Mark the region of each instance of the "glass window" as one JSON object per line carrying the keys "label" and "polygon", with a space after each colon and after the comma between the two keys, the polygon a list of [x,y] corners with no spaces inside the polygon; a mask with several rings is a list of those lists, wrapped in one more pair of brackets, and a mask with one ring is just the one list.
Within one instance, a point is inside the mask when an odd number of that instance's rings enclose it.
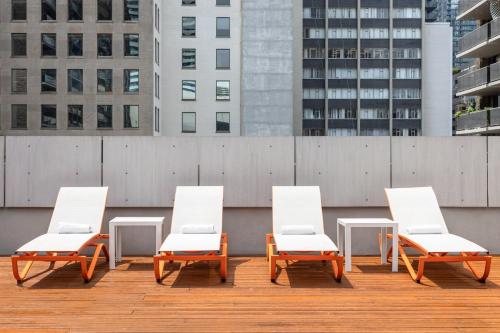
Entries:
{"label": "glass window", "polygon": [[73,93],[79,93],[83,92],[83,70],[81,69],[68,69],[68,92]]}
{"label": "glass window", "polygon": [[11,72],[11,92],[14,94],[26,94],[27,92],[27,69],[12,69]]}
{"label": "glass window", "polygon": [[83,19],[83,0],[68,0],[68,21],[82,21]]}
{"label": "glass window", "polygon": [[83,129],[83,105],[68,105],[68,128],[75,129]]}
{"label": "glass window", "polygon": [[196,5],[196,0],[182,0],[182,5],[185,6],[192,6]]}
{"label": "glass window", "polygon": [[11,106],[11,128],[14,129],[27,129],[27,105],[25,104],[14,104],[12,105]]}
{"label": "glass window", "polygon": [[312,28],[306,27],[308,28],[304,28],[303,33],[303,37],[306,39],[321,39],[325,38],[325,29],[323,28]]}
{"label": "glass window", "polygon": [[195,69],[196,67],[196,49],[182,49],[182,68],[185,69]]}
{"label": "glass window", "polygon": [[100,21],[111,21],[112,19],[112,0],[97,0],[97,19]]}
{"label": "glass window", "polygon": [[196,100],[196,81],[192,80],[183,80],[182,83],[182,100]]}
{"label": "glass window", "polygon": [[57,53],[56,48],[57,43],[56,38],[56,34],[51,33],[49,34],[42,34],[41,37],[41,42],[42,46],[41,48],[42,52],[41,56],[56,56]]}
{"label": "glass window", "polygon": [[217,17],[216,20],[216,37],[219,38],[226,38],[230,37],[230,18],[228,17]]}
{"label": "glass window", "polygon": [[56,20],[56,0],[41,0],[41,20],[43,21],[47,21]]}
{"label": "glass window", "polygon": [[216,0],[216,6],[230,6],[230,0]]}
{"label": "glass window", "polygon": [[195,133],[196,131],[196,113],[192,112],[183,112],[182,115],[182,132],[185,133]]}
{"label": "glass window", "polygon": [[124,56],[135,56],[135,57],[139,56],[139,34],[125,34],[124,37]]}
{"label": "glass window", "polygon": [[112,127],[112,105],[98,105],[97,108],[97,128],[100,129],[111,129]]}
{"label": "glass window", "polygon": [[216,132],[219,133],[229,133],[230,131],[230,113],[228,112],[217,112],[216,115]]}
{"label": "glass window", "polygon": [[27,16],[27,7],[26,0],[12,0],[12,20],[26,20]]}
{"label": "glass window", "polygon": [[113,81],[112,74],[112,69],[98,69],[97,72],[97,92],[101,93],[108,92],[112,92],[112,85]]}
{"label": "glass window", "polygon": [[230,69],[230,49],[217,49],[216,52],[216,68],[219,69]]}
{"label": "glass window", "polygon": [[27,37],[25,33],[15,33],[11,34],[11,56],[14,57],[26,56],[27,54]]}
{"label": "glass window", "polygon": [[138,21],[139,19],[139,1],[137,0],[124,0],[124,21]]}
{"label": "glass window", "polygon": [[139,92],[139,70],[137,69],[125,69],[124,72],[124,92],[130,93]]}
{"label": "glass window", "polygon": [[44,129],[56,129],[57,125],[57,110],[56,105],[42,105],[41,108],[41,128]]}
{"label": "glass window", "polygon": [[68,56],[83,56],[83,34],[68,34]]}
{"label": "glass window", "polygon": [[57,70],[55,69],[42,69],[41,72],[41,91],[44,92],[56,92],[57,90]]}
{"label": "glass window", "polygon": [[124,105],[124,128],[139,128],[139,106],[137,105]]}
{"label": "glass window", "polygon": [[97,55],[101,57],[108,57],[112,56],[112,34],[98,34],[97,37]]}
{"label": "glass window", "polygon": [[216,100],[230,100],[230,81],[226,80],[219,80],[221,81],[216,81]]}
{"label": "glass window", "polygon": [[160,109],[157,107],[155,107],[155,132],[160,132]]}
{"label": "glass window", "polygon": [[196,18],[194,17],[182,17],[182,37],[196,37]]}

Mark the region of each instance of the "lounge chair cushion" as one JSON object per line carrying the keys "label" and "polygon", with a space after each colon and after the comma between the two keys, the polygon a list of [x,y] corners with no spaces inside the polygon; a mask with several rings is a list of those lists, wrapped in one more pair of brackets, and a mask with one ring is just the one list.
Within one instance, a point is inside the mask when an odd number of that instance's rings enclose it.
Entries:
{"label": "lounge chair cushion", "polygon": [[472,252],[486,253],[488,251],[480,246],[464,238],[453,234],[446,233],[444,234],[401,234],[429,252],[445,252],[449,253]]}
{"label": "lounge chair cushion", "polygon": [[58,229],[58,233],[61,234],[83,234],[87,233],[87,234],[92,232],[92,228],[90,225],[86,224],[73,223],[59,222]]}
{"label": "lounge chair cushion", "polygon": [[338,251],[338,248],[328,236],[324,234],[304,235],[292,235],[274,234],[273,236],[276,243],[276,247],[278,251],[291,252],[308,252],[331,251]]}
{"label": "lounge chair cushion", "polygon": [[98,235],[97,233],[73,234],[67,234],[49,233],[40,236],[27,243],[18,249],[16,252],[74,252],[79,250],[88,242]]}
{"label": "lounge chair cushion", "polygon": [[165,241],[163,243],[160,249],[161,252],[167,252],[172,251],[176,252],[197,251],[216,251],[220,249],[221,239],[221,234],[169,234]]}
{"label": "lounge chair cushion", "polygon": [[419,225],[409,226],[406,228],[408,233],[411,234],[440,234],[444,233],[440,225],[436,224],[434,225]]}
{"label": "lounge chair cushion", "polygon": [[284,235],[311,235],[315,234],[314,226],[310,225],[283,225],[281,228],[281,234]]}
{"label": "lounge chair cushion", "polygon": [[215,228],[213,224],[186,224],[181,227],[182,234],[215,234]]}

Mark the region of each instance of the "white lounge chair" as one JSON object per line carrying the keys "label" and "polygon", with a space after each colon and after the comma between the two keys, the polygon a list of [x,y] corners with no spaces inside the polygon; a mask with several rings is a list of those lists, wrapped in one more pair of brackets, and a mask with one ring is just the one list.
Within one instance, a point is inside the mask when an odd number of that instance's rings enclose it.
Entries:
{"label": "white lounge chair", "polygon": [[[389,189],[385,190],[393,220],[399,222],[399,252],[411,276],[416,282],[420,282],[424,272],[425,262],[465,262],[477,280],[485,282],[489,274],[491,263],[491,257],[486,249],[462,237],[449,233],[435,194],[431,187],[422,187],[418,188],[409,188]],[[418,271],[415,272],[404,250],[407,247],[412,248],[423,254],[418,259]],[[485,272],[481,275],[469,264],[476,261],[485,261]],[[455,255],[447,255],[452,252]]]}
{"label": "white lounge chair", "polygon": [[[56,261],[79,262],[83,279],[86,283],[91,279],[101,250],[108,261],[110,259],[105,244],[95,242],[100,239],[108,238],[108,235],[100,234],[108,189],[107,187],[64,187],[60,189],[47,233],[36,238],[19,248],[11,258],[14,278],[20,283],[24,281],[34,261],[50,262],[51,269]],[[79,254],[87,247],[96,247],[89,267],[87,269],[87,256]],[[20,262],[27,262],[22,272],[19,273],[18,264]]]}
{"label": "white lounge chair", "polygon": [[164,275],[164,261],[192,261],[199,260],[220,262],[220,276],[222,281],[226,281],[227,261],[227,235],[222,232],[223,204],[223,186],[215,186],[185,187],[177,186],[176,191],[171,227],[171,232],[160,248],[160,254],[154,256],[154,269],[157,282],[161,282]]}
{"label": "white lounge chair", "polygon": [[282,186],[273,186],[272,193],[273,234],[266,234],[266,250],[270,268],[270,276],[272,281],[276,281],[277,271],[276,260],[285,260],[324,261],[331,261],[335,279],[340,283],[343,270],[344,257],[339,255],[337,246],[324,232],[322,208],[320,190],[317,186],[306,187]]}

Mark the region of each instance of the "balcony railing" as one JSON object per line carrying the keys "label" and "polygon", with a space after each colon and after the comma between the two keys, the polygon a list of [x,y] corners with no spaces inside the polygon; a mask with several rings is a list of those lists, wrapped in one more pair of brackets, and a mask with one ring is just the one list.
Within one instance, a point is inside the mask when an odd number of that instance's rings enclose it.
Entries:
{"label": "balcony railing", "polygon": [[457,87],[458,91],[464,91],[478,87],[484,85],[488,84],[488,79],[489,67],[483,67],[483,68],[468,73],[458,78],[458,82]]}
{"label": "balcony railing", "polygon": [[490,68],[490,77],[489,82],[492,82],[500,80],[500,61],[489,66]]}
{"label": "balcony railing", "polygon": [[500,108],[496,108],[489,111],[490,116],[490,120],[489,125],[491,127],[500,126]]}
{"label": "balcony railing", "polygon": [[490,27],[490,35],[489,37],[490,39],[496,37],[500,35],[500,19],[495,19],[489,23]]}
{"label": "balcony railing", "polygon": [[468,33],[462,37],[459,41],[459,53],[461,53],[471,49],[482,43],[487,42],[490,36],[489,32],[491,24],[487,23]]}
{"label": "balcony railing", "polygon": [[464,130],[469,130],[481,128],[486,128],[488,125],[488,111],[484,110],[485,111],[478,111],[463,115],[457,119],[457,130],[461,131]]}
{"label": "balcony railing", "polygon": [[458,9],[459,15],[460,15],[467,11],[476,5],[483,0],[462,0],[460,1],[459,2],[459,11]]}

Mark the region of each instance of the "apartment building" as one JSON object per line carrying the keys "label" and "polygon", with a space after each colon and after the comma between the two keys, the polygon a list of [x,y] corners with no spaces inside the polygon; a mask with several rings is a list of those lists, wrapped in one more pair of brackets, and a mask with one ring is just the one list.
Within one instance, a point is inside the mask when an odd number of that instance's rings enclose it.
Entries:
{"label": "apartment building", "polygon": [[465,110],[456,114],[456,135],[500,135],[500,107],[499,103],[500,89],[500,5],[498,1],[480,0],[460,0],[458,20],[476,20],[477,28],[462,37],[459,42],[459,51],[457,58],[476,58],[474,65],[461,72],[457,78],[457,96],[467,98],[468,102]]}

